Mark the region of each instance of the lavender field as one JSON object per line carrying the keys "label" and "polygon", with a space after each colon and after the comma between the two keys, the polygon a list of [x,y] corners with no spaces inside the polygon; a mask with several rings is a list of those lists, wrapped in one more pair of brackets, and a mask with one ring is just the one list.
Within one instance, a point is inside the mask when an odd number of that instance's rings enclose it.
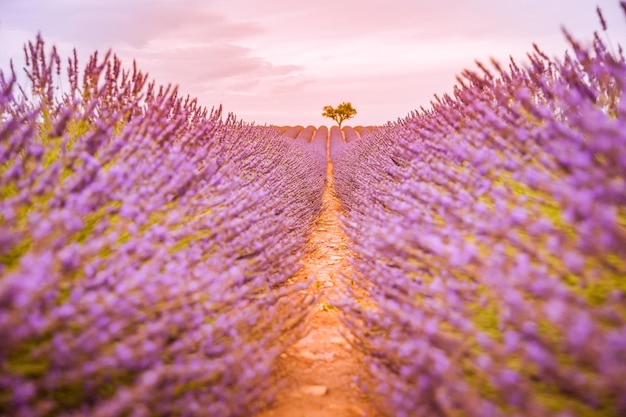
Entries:
{"label": "lavender field", "polygon": [[369,292],[376,305],[364,305],[348,298],[345,303],[346,320],[370,359],[369,363],[373,381],[367,388],[379,396],[388,415],[403,416],[527,416],[614,416],[626,414],[626,103],[626,65],[623,55],[615,56],[597,36],[591,50],[583,49],[572,39],[572,50],[559,61],[547,58],[537,46],[529,56],[533,65],[521,69],[515,62],[463,73],[453,96],[438,97],[432,107],[364,135],[361,140],[347,143],[333,160],[337,192],[345,211],[345,224],[356,254],[354,282]]}
{"label": "lavender field", "polygon": [[304,252],[308,227],[319,212],[326,171],[325,159],[314,157],[307,144],[281,137],[276,130],[237,122],[231,114],[224,121],[219,110],[207,111],[188,98],[178,97],[175,90],[149,85],[141,71],[121,69],[116,57],[94,55],[82,74],[72,59],[69,65],[70,92],[58,98],[54,81],[60,59],[39,40],[28,46],[29,74],[33,91],[22,93],[9,74],[2,77],[2,91],[0,243],[0,415],[248,415],[266,400],[271,388],[264,383],[274,359],[298,334],[289,335],[309,306],[296,295],[304,285],[286,286]]}
{"label": "lavender field", "polygon": [[271,377],[278,357],[301,336],[305,320],[317,301],[307,294],[315,280],[293,280],[309,250],[308,237],[321,212],[329,162],[353,259],[342,277],[350,290],[336,306],[367,364],[362,389],[384,416],[626,416],[626,100],[626,64],[621,47],[606,43],[599,32],[590,48],[569,37],[571,49],[559,59],[547,57],[537,45],[529,54],[530,65],[495,62],[462,72],[452,95],[436,96],[430,106],[383,126],[364,128],[257,126],[206,108],[171,87],[157,85],[135,66],[125,67],[115,55],[94,53],[83,68],[74,57],[61,57],[40,38],[26,45],[26,82],[17,82],[16,70],[0,72],[0,416],[251,416],[268,406],[277,391]]}

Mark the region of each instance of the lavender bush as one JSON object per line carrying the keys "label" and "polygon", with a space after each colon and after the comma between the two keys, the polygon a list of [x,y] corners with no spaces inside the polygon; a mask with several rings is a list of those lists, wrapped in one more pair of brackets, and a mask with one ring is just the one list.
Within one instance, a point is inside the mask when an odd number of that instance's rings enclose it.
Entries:
{"label": "lavender bush", "polygon": [[66,92],[61,89],[62,63],[54,48],[47,53],[41,37],[25,47],[29,88],[16,84],[14,72],[0,73],[0,415],[45,416],[250,415],[271,398],[273,388],[266,383],[275,357],[297,336],[298,325],[311,304],[303,300],[303,285],[285,285],[298,268],[308,230],[320,210],[326,170],[325,161],[311,157],[307,143],[283,137],[277,129],[241,123],[229,114],[224,121],[220,109],[208,111],[190,98],[179,97],[175,88],[158,87],[134,66],[128,71],[115,56],[93,54],[81,75],[76,56],[68,59]]}
{"label": "lavender bush", "polygon": [[336,190],[346,212],[345,222],[356,256],[352,281],[370,292],[372,300],[344,300],[345,320],[367,356],[373,381],[369,388],[379,399],[383,411],[389,416],[617,416],[626,414],[626,101],[626,63],[621,52],[613,54],[596,33],[593,43],[586,49],[566,33],[573,49],[560,60],[548,58],[537,46],[528,56],[531,64],[521,68],[512,59],[507,68],[494,61],[492,70],[479,63],[479,71],[464,71],[452,96],[436,97],[431,107],[369,132],[333,151]]}

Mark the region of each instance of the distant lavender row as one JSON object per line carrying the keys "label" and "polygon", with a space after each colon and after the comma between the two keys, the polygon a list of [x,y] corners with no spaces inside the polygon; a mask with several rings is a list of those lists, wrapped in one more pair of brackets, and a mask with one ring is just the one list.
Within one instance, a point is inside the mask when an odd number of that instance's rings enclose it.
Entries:
{"label": "distant lavender row", "polygon": [[[25,91],[6,73],[0,78],[0,415],[23,416],[63,415],[117,416],[180,415],[249,416],[267,401],[272,387],[266,384],[275,357],[297,334],[297,324],[309,307],[298,291],[303,287],[282,285],[296,272],[310,225],[320,209],[325,177],[325,161],[311,157],[306,145],[284,138],[274,129],[248,125],[197,106],[196,101],[178,97],[175,90],[146,83],[147,76],[136,69],[125,71],[117,58],[92,56],[81,79],[76,58],[68,60],[69,91],[57,92],[61,61],[54,50],[47,56],[42,39],[27,46],[27,69],[32,89]],[[286,306],[288,293],[295,294],[295,304]]]}
{"label": "distant lavender row", "polygon": [[480,65],[481,73],[465,71],[453,95],[437,98],[432,107],[350,141],[333,159],[336,190],[346,212],[345,223],[356,254],[354,281],[370,291],[372,302],[345,300],[346,322],[368,356],[374,383],[370,388],[380,399],[382,408],[391,416],[611,416],[626,415],[626,98],[626,63],[622,55],[610,53],[597,34],[589,50],[570,39],[573,50],[560,61],[548,59],[538,48],[529,55],[532,64],[521,69],[512,61],[506,71],[494,61],[494,71]]}

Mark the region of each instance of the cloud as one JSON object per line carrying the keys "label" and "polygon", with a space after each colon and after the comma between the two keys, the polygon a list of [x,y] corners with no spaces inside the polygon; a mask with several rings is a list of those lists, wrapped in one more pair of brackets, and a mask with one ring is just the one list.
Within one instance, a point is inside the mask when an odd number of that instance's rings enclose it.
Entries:
{"label": "cloud", "polygon": [[[244,93],[247,87],[251,91],[278,91],[286,85],[297,86],[303,66],[291,64],[275,64],[260,56],[255,55],[251,48],[235,44],[240,40],[261,34],[264,30],[260,23],[233,21],[223,14],[205,7],[207,3],[196,0],[94,0],[87,2],[76,0],[58,0],[53,3],[41,0],[1,0],[0,13],[9,17],[10,27],[2,31],[4,35],[11,34],[11,41],[19,34],[25,34],[32,30],[31,40],[36,32],[41,31],[47,44],[75,43],[83,63],[90,52],[111,48],[128,66],[133,59],[160,84],[176,83],[193,95],[209,90],[223,93],[231,90],[235,94]],[[62,48],[65,54],[69,53],[68,48]],[[11,25],[20,29],[15,31]]]}
{"label": "cloud", "polygon": [[[470,3],[456,0],[344,0],[318,0],[314,2],[296,2],[288,0],[266,0],[262,2],[251,2],[247,0],[231,0],[220,9],[227,13],[237,10],[241,19],[257,18],[271,24],[271,32],[283,36],[289,33],[285,40],[333,40],[339,44],[348,39],[387,36],[414,38],[427,38],[439,36],[471,36],[491,33],[496,30],[515,26],[515,22],[504,22],[499,19],[493,19],[494,13],[509,10],[512,2],[503,1],[503,5],[495,5],[494,0],[474,0]],[[568,0],[553,0],[562,3]]]}
{"label": "cloud", "polygon": [[300,71],[302,67],[295,65],[275,65],[259,57],[252,56],[249,48],[223,43],[225,44],[210,44],[199,46],[179,47],[170,49],[154,51],[146,50],[123,50],[125,55],[134,55],[139,63],[144,63],[149,67],[165,73],[176,74],[183,80],[193,83],[200,83],[225,79],[247,77],[262,78],[270,76],[281,76]]}
{"label": "cloud", "polygon": [[263,30],[259,24],[251,22],[232,22],[222,15],[208,10],[200,0],[94,0],[90,1],[68,0],[59,0],[52,2],[37,0],[9,0],[0,9],[6,20],[2,21],[10,30],[15,25],[19,24],[21,30],[41,31],[43,35],[62,40],[67,40],[100,48],[107,48],[119,45],[126,45],[138,48],[145,47],[156,40],[179,39],[198,41],[227,42],[259,34]]}

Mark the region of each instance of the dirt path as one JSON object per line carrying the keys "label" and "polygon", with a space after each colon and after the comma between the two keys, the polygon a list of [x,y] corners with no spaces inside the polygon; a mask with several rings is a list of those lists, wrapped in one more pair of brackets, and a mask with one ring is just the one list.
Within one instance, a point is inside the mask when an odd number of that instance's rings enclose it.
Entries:
{"label": "dirt path", "polygon": [[308,330],[304,337],[282,354],[278,364],[276,377],[285,384],[271,408],[261,413],[256,417],[339,417],[376,416],[375,411],[355,383],[355,377],[365,377],[362,354],[352,348],[346,338],[348,333],[338,317],[338,312],[332,305],[342,291],[343,283],[339,277],[340,273],[348,271],[351,254],[347,246],[348,238],[340,227],[338,215],[341,210],[340,202],[332,195],[332,167],[329,163],[328,174],[328,185],[323,197],[324,208],[309,241],[314,249],[313,253],[305,261],[302,276],[315,276],[316,282],[310,290],[314,295],[320,295],[320,300],[315,311],[308,319]]}

